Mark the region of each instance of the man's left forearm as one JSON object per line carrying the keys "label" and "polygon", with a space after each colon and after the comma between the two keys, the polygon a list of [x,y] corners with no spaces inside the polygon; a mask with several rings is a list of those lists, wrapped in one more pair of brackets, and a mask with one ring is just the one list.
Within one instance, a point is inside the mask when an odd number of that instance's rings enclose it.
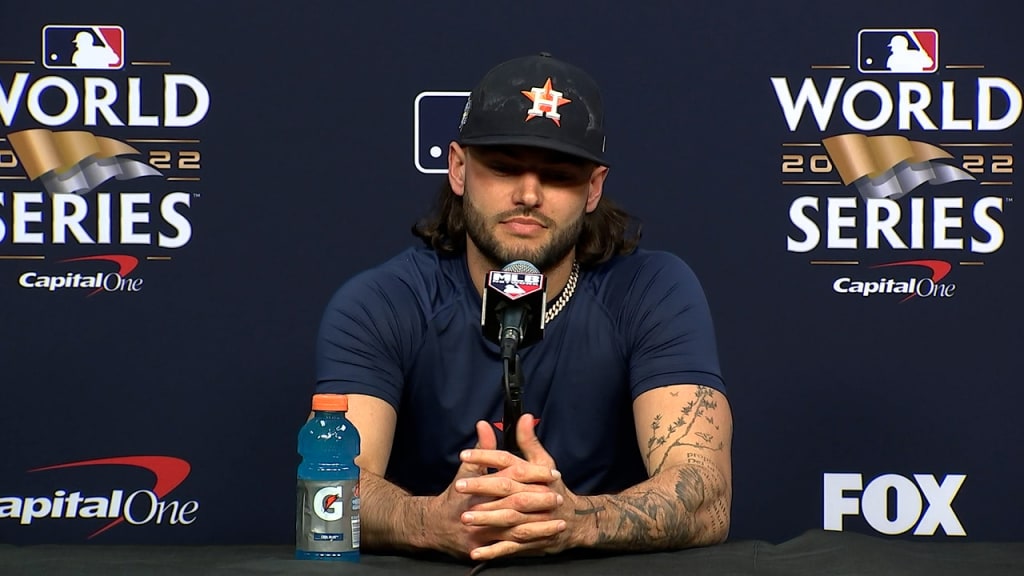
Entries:
{"label": "man's left forearm", "polygon": [[728,534],[730,517],[731,490],[724,476],[713,466],[691,463],[701,457],[693,453],[690,463],[667,467],[646,481],[615,495],[578,496],[575,512],[577,521],[574,525],[576,546],[614,550],[667,550],[714,544],[724,541]]}

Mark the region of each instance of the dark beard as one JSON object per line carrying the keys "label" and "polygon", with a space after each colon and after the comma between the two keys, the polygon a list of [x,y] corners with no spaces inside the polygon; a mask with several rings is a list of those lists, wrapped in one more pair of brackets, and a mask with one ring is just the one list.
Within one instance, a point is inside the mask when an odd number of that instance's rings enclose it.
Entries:
{"label": "dark beard", "polygon": [[[514,249],[500,244],[490,228],[485,216],[476,209],[467,190],[462,203],[467,234],[485,258],[498,268],[516,260],[524,260],[530,262],[543,272],[549,270],[562,261],[574,248],[581,233],[583,221],[583,214],[564,226],[556,229],[554,234],[546,245],[535,249]],[[495,218],[495,222],[518,216],[535,218],[550,228],[554,223],[539,214],[531,214],[528,209],[521,209],[500,214]]]}

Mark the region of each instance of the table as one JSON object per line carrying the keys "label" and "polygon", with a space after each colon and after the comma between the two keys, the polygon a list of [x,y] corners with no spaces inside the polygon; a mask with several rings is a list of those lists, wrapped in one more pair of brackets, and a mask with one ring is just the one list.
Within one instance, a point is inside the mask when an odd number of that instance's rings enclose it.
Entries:
{"label": "table", "polygon": [[[755,540],[728,542],[719,546],[668,553],[601,555],[572,552],[554,557],[506,560],[488,563],[474,573],[486,576],[577,576],[663,576],[673,574],[720,576],[833,575],[898,576],[1019,576],[1024,575],[1024,542],[997,543],[979,542],[892,540],[858,534],[812,530],[779,545]],[[148,576],[209,575],[213,576],[276,575],[449,575],[470,576],[477,564],[438,557],[413,557],[364,554],[361,564],[334,563],[294,560],[291,546],[58,545],[0,546],[0,574],[7,576],[73,575],[78,576]]]}

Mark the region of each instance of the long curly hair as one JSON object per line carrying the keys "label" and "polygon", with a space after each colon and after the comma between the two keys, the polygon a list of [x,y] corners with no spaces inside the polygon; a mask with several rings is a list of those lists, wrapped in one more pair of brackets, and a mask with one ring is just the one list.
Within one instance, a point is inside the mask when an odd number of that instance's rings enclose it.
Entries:
{"label": "long curly hair", "polygon": [[[628,254],[634,251],[639,243],[642,232],[642,224],[607,198],[602,198],[595,210],[584,215],[581,233],[576,245],[576,260],[584,267],[594,266],[606,262],[614,256]],[[463,253],[466,248],[466,227],[462,197],[455,194],[446,178],[440,188],[433,210],[425,217],[416,222],[410,230],[429,247],[443,255],[452,256]]]}

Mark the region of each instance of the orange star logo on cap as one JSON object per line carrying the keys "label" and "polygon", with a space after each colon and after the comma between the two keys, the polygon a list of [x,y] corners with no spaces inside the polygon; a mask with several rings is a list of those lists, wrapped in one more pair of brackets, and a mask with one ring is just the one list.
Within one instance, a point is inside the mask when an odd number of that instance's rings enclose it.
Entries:
{"label": "orange star logo on cap", "polygon": [[543,87],[534,87],[529,91],[524,90],[520,92],[534,103],[531,107],[525,120],[528,121],[535,117],[545,117],[553,121],[556,125],[560,127],[560,115],[558,112],[558,107],[571,102],[571,99],[563,98],[561,92],[552,89],[552,79],[548,77]]}

